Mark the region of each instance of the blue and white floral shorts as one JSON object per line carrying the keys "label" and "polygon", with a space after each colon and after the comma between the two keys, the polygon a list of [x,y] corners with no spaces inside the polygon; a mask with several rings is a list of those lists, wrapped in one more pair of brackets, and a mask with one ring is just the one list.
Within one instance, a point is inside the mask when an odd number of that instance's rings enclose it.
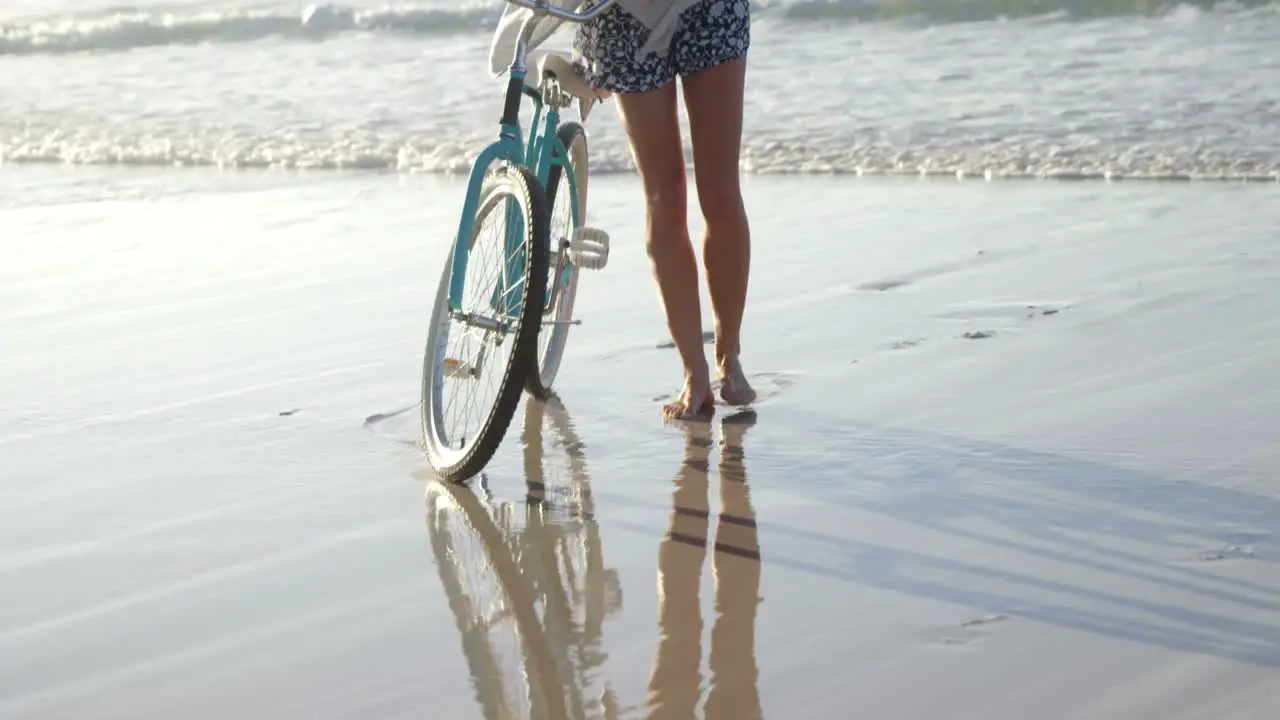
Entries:
{"label": "blue and white floral shorts", "polygon": [[681,77],[688,76],[744,56],[750,45],[750,0],[702,0],[683,12],[666,53],[652,53],[640,58],[637,51],[647,42],[650,31],[643,23],[617,5],[577,28],[574,46],[578,66],[592,87],[615,93],[642,93],[657,89]]}

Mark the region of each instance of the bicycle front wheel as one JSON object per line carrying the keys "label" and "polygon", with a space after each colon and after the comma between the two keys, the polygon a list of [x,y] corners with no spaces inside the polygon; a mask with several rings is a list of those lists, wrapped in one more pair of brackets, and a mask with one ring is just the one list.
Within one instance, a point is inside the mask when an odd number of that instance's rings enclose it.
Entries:
{"label": "bicycle front wheel", "polygon": [[[445,480],[460,481],[478,474],[494,455],[511,422],[527,377],[534,367],[542,311],[545,301],[548,259],[548,210],[546,196],[535,176],[524,167],[504,165],[484,182],[469,243],[454,246],[446,263],[435,300],[424,359],[421,408],[424,443],[430,463]],[[453,311],[448,302],[452,276],[453,254],[460,248],[468,253],[461,306]]]}

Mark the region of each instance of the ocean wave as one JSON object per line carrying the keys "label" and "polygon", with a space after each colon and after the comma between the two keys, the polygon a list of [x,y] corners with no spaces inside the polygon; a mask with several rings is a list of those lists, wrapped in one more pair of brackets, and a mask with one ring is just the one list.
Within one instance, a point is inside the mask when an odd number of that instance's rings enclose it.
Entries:
{"label": "ocean wave", "polygon": [[158,13],[141,11],[115,12],[85,17],[58,17],[0,26],[0,55],[62,54],[88,52],[119,51],[156,46],[251,42],[271,38],[318,39],[350,33],[394,33],[410,35],[444,34],[489,29],[495,26],[498,14],[493,7],[447,8],[416,6],[391,7],[371,10],[332,5],[310,5],[297,12],[257,10]]}
{"label": "ocean wave", "polygon": [[913,19],[933,23],[1028,19],[1084,20],[1111,17],[1144,17],[1177,15],[1205,11],[1237,11],[1275,5],[1277,0],[759,0],[763,7],[776,10],[789,19],[807,21],[875,21]]}
{"label": "ocean wave", "polygon": [[[873,144],[810,143],[746,137],[741,168],[748,174],[891,175],[985,179],[1121,180],[1208,180],[1250,182],[1280,182],[1280,157],[1197,148],[1178,149],[1129,146],[1066,148],[1044,143],[973,144],[961,147],[896,147]],[[441,142],[414,135],[325,136],[206,134],[159,135],[0,127],[0,163],[169,167],[213,167],[231,170],[267,169],[417,173],[460,175],[468,172],[476,152],[493,138],[453,135],[454,141]],[[595,174],[631,173],[635,169],[624,141],[592,142],[591,173]]]}
{"label": "ocean wave", "polygon": [[[164,11],[122,8],[94,15],[55,17],[0,23],[0,56],[120,51],[157,46],[252,42],[272,38],[318,40],[355,33],[379,33],[415,36],[492,31],[499,14],[497,3],[481,6],[446,7],[419,5],[400,5],[371,10],[333,4],[310,5],[296,11],[266,10],[200,11],[181,6]],[[1220,10],[1229,11],[1275,5],[1278,0],[753,0],[755,13],[784,21],[857,22],[914,19],[935,23],[1031,18],[1079,19],[1113,16],[1144,16],[1188,11]]]}

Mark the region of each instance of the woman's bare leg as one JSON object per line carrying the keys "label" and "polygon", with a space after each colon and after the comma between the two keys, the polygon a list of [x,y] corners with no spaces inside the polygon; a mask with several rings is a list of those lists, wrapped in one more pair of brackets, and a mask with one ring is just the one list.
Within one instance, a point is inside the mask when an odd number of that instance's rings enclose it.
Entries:
{"label": "woman's bare leg", "polygon": [[683,78],[684,99],[689,117],[698,197],[705,221],[704,260],[715,319],[715,352],[718,375],[722,381],[721,396],[730,405],[746,405],[756,397],[742,369],[740,335],[747,293],[750,258],[750,230],[741,193],[739,163],[741,146],[746,60],[744,56]]}
{"label": "woman's bare leg", "polygon": [[685,161],[677,112],[677,96],[674,82],[649,92],[617,95],[619,107],[646,197],[647,247],[672,338],[680,355],[684,373],[684,386],[677,399],[664,407],[664,417],[671,419],[692,418],[712,412],[714,403],[708,367],[703,347],[697,264],[688,233]]}

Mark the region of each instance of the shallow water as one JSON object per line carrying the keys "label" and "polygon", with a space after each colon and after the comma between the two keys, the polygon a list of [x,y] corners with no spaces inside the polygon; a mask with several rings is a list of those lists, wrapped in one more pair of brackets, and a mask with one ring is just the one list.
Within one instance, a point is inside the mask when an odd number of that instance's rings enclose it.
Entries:
{"label": "shallow water", "polygon": [[[1146,0],[997,0],[922,2],[883,0],[771,0],[755,4],[744,169],[754,173],[917,173],[987,177],[1280,179],[1280,6],[1270,2],[1150,2]],[[498,3],[360,2],[315,7],[281,0],[135,3],[66,0],[53,4],[22,1],[0,9],[0,73],[6,110],[0,117],[0,160],[11,163],[191,165],[347,168],[437,173],[465,171],[477,148],[493,137],[501,83],[485,75],[487,47]],[[615,114],[608,106],[592,119],[594,171],[619,171],[631,165]]]}

